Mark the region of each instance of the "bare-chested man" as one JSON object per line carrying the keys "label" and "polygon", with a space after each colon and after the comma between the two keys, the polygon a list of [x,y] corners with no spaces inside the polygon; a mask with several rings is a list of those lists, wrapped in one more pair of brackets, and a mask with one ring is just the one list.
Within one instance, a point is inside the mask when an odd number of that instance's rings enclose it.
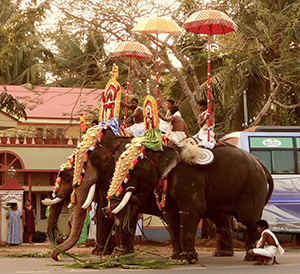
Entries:
{"label": "bare-chested man", "polygon": [[269,227],[268,222],[264,220],[260,220],[256,222],[257,227],[257,231],[261,234],[261,238],[259,240],[256,244],[256,248],[254,248],[248,251],[249,255],[253,256],[258,257],[258,261],[254,264],[258,265],[262,265],[267,264],[274,258],[274,263],[277,263],[275,259],[275,255],[278,253],[283,255],[284,251],[283,249],[280,245],[274,233],[273,233],[268,229]]}
{"label": "bare-chested man", "polygon": [[[168,118],[171,116],[170,110],[172,106],[174,106],[175,103],[173,99],[169,98],[167,100],[165,105],[167,109],[167,113],[166,113],[165,117]],[[166,133],[169,127],[169,123],[161,119],[159,119],[159,129],[160,129],[162,133]],[[181,116],[180,112],[178,111],[176,112],[175,112],[174,116]]]}
{"label": "bare-chested man", "polygon": [[171,116],[167,118],[161,114],[159,112],[159,117],[170,124],[166,134],[165,136],[168,140],[168,146],[176,146],[183,140],[189,136],[189,132],[187,127],[184,121],[181,117],[182,116],[175,116],[174,114],[179,110],[177,106],[172,106],[170,110]]}
{"label": "bare-chested man", "polygon": [[121,103],[122,106],[125,106],[133,111],[133,114],[128,117],[125,121],[125,127],[126,125],[125,131],[129,134],[135,137],[139,136],[143,136],[145,131],[144,125],[143,108],[138,106],[138,99],[136,98],[132,98],[129,105],[122,102]]}

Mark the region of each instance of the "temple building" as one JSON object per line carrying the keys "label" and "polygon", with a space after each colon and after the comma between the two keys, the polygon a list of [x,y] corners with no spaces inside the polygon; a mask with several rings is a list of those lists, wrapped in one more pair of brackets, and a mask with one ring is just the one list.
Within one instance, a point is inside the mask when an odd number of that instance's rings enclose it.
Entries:
{"label": "temple building", "polygon": [[[0,93],[6,92],[26,105],[26,109],[27,119],[17,119],[3,110],[0,110],[0,188],[10,179],[8,172],[11,168],[16,171],[14,177],[20,186],[24,191],[23,201],[29,198],[36,210],[38,224],[35,230],[46,231],[47,226],[46,207],[40,203],[46,197],[50,198],[54,187],[58,171],[61,164],[67,162],[68,156],[72,154],[80,140],[81,134],[79,123],[79,117],[81,113],[85,116],[86,127],[88,128],[93,117],[98,117],[98,113],[101,95],[104,90],[94,89],[66,88],[54,87],[36,87],[32,91],[23,86],[0,85]],[[69,213],[69,210],[65,207],[62,212],[62,219],[60,222],[66,224]],[[7,201],[1,201],[2,206],[8,202]]]}

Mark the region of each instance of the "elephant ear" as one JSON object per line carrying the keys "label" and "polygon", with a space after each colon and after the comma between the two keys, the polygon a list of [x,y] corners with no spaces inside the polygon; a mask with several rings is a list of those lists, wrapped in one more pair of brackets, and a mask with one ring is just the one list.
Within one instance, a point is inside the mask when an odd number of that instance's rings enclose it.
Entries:
{"label": "elephant ear", "polygon": [[114,138],[113,142],[114,148],[114,161],[117,162],[122,153],[125,151],[127,143],[128,144],[129,144],[132,138],[126,137],[121,136],[123,137],[117,136],[119,137]]}
{"label": "elephant ear", "polygon": [[166,147],[163,152],[156,152],[156,162],[159,172],[160,178],[164,178],[173,168],[177,166],[177,165],[180,161],[180,156],[178,152],[175,149]]}

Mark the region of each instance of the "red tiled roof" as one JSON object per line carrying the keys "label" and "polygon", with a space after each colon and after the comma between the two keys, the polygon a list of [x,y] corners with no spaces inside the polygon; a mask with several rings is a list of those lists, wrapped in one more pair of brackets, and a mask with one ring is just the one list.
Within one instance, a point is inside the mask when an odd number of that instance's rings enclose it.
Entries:
{"label": "red tiled roof", "polygon": [[15,178],[9,178],[5,183],[5,184],[0,187],[0,190],[24,190],[24,188],[19,184]]}
{"label": "red tiled roof", "polygon": [[[47,118],[70,119],[72,113],[73,118],[77,117],[80,112],[80,104],[83,103],[83,109],[99,109],[100,105],[100,96],[104,90],[100,89],[88,89],[72,88],[50,87],[37,87],[33,90],[29,90],[23,86],[5,85],[8,93],[26,105],[26,111],[28,118]],[[4,91],[4,86],[0,84],[0,93]]]}

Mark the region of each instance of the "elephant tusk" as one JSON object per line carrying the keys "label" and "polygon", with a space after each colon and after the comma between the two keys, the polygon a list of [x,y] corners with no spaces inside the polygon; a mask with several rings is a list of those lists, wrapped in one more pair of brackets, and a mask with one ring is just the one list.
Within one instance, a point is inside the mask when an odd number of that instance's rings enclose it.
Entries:
{"label": "elephant tusk", "polygon": [[55,205],[56,204],[62,201],[64,199],[60,198],[56,197],[58,198],[56,198],[52,200],[48,198],[45,199],[41,201],[42,203],[43,204],[47,206]]}
{"label": "elephant tusk", "polygon": [[69,209],[73,208],[74,206],[74,204],[70,203],[69,204],[67,207]]}
{"label": "elephant tusk", "polygon": [[120,212],[125,206],[131,197],[132,193],[133,192],[126,192],[126,193],[123,198],[119,205],[111,212],[114,214],[116,214]]}
{"label": "elephant tusk", "polygon": [[87,209],[91,204],[94,197],[96,186],[96,184],[94,184],[90,187],[89,192],[85,201],[81,208],[83,209]]}

